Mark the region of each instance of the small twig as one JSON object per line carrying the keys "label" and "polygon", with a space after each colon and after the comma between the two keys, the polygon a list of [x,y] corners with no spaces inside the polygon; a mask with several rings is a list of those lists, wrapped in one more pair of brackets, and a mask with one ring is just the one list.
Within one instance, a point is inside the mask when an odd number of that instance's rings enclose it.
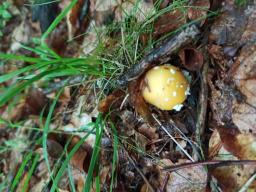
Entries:
{"label": "small twig", "polygon": [[123,108],[123,107],[129,96],[129,94],[126,94],[126,95],[123,100],[121,104],[119,110],[120,108],[120,112]]}
{"label": "small twig", "polygon": [[193,163],[194,161],[194,160],[188,153],[176,140],[167,130],[155,116],[156,115],[152,115],[155,120],[159,125],[171,139],[183,152]]}
{"label": "small twig", "polygon": [[141,171],[136,165],[134,161],[130,156],[126,150],[124,149],[125,152],[129,160],[133,165],[136,170],[141,176],[144,181],[147,185],[150,190],[150,192],[154,192],[155,190],[154,189],[147,179]]}
{"label": "small twig", "polygon": [[163,192],[167,190],[165,189],[167,184],[169,180],[169,176],[168,172],[165,176],[162,184],[157,191],[158,192]]}
{"label": "small twig", "polygon": [[129,83],[128,82],[138,78],[141,74],[145,72],[149,67],[156,63],[158,63],[159,65],[160,60],[168,56],[178,49],[191,41],[191,39],[195,38],[195,36],[199,34],[199,31],[196,25],[193,25],[189,26],[183,31],[179,33],[159,47],[155,49],[147,55],[146,55],[144,59],[139,62],[139,63],[132,66],[125,74],[121,75],[117,81],[118,86],[125,86]]}
{"label": "small twig", "polygon": [[167,166],[163,168],[163,170],[173,172],[171,171],[176,171],[182,169],[189,168],[197,166],[209,165],[213,165],[217,167],[225,166],[238,165],[245,164],[256,165],[256,160],[225,160],[227,161],[219,160],[214,160],[210,161],[196,162],[187,163],[171,166]]}
{"label": "small twig", "polygon": [[79,84],[83,83],[84,80],[85,82],[86,77],[83,75],[79,75],[81,76],[71,77],[66,81],[60,81],[55,83],[51,83],[48,88],[44,89],[43,88],[43,92],[44,94],[48,94],[57,90],[58,90],[64,86],[69,86],[77,84]]}
{"label": "small twig", "polygon": [[[205,122],[207,109],[208,97],[208,91],[207,78],[209,64],[209,60],[207,54],[206,56],[206,51],[203,52],[205,52],[204,57],[204,63],[203,67],[201,80],[200,87],[201,88],[199,98],[199,109],[196,126],[196,141],[197,143],[200,147],[201,148],[203,140],[202,138],[203,138],[205,130]],[[203,152],[201,152],[202,158],[204,157]]]}
{"label": "small twig", "polygon": [[170,122],[172,127],[176,129],[183,138],[183,140],[187,141],[190,145],[192,148],[196,148],[197,147],[198,149],[199,145],[198,147],[197,143],[192,143],[194,142],[190,140],[180,129],[173,120],[174,119],[169,119]]}

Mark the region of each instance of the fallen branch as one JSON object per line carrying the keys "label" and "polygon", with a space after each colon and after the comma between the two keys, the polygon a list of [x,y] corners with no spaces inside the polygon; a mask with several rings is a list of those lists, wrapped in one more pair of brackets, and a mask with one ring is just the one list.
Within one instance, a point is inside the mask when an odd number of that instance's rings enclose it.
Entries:
{"label": "fallen branch", "polygon": [[204,160],[204,156],[202,147],[202,143],[204,143],[204,139],[203,141],[205,130],[205,122],[207,109],[208,99],[208,89],[207,78],[209,63],[209,59],[205,49],[204,51],[204,63],[201,77],[200,86],[199,105],[199,109],[197,118],[196,127],[196,141],[199,146],[200,146],[201,152],[201,159],[202,157]]}
{"label": "fallen branch", "polygon": [[132,66],[125,74],[121,75],[117,81],[118,86],[123,87],[121,86],[126,86],[128,82],[138,78],[141,74],[142,74],[150,67],[156,63],[160,63],[163,58],[168,56],[178,49],[187,44],[197,35],[199,34],[199,31],[195,24],[190,26],[188,26],[185,30],[181,32],[176,35],[159,47],[155,49],[147,55],[146,55],[144,59],[139,62],[139,63]]}
{"label": "fallen branch", "polygon": [[256,160],[225,160],[227,161],[219,160],[213,160],[211,161],[195,162],[187,163],[171,166],[167,166],[163,168],[163,170],[173,172],[171,171],[176,171],[182,169],[189,168],[197,166],[211,165],[215,167],[227,166],[236,165],[241,165],[246,164],[255,165],[256,167]]}

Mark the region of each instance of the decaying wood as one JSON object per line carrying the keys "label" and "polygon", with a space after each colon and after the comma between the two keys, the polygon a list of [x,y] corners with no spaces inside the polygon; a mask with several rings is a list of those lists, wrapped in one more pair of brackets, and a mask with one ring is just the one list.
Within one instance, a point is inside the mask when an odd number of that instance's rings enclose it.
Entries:
{"label": "decaying wood", "polygon": [[[203,138],[205,131],[205,122],[207,109],[208,97],[208,89],[207,78],[209,64],[209,60],[206,52],[205,51],[204,57],[205,59],[201,77],[200,89],[199,102],[199,108],[196,126],[196,140],[197,144],[201,147],[203,142]],[[203,158],[203,154],[201,154],[202,156]]]}
{"label": "decaying wood", "polygon": [[187,27],[184,31],[182,31],[176,35],[159,47],[155,49],[147,55],[137,64],[136,64],[129,69],[125,74],[121,75],[117,81],[118,86],[122,87],[127,85],[129,81],[136,79],[142,74],[149,68],[156,64],[161,64],[161,60],[166,57],[167,57],[175,51],[188,43],[199,34],[199,31],[195,24]]}

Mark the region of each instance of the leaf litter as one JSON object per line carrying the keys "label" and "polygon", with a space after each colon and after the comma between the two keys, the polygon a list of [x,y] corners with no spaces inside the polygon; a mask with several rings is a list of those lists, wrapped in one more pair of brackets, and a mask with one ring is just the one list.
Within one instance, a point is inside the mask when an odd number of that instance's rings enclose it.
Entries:
{"label": "leaf litter", "polygon": [[[80,57],[98,54],[104,48],[106,54],[96,55],[106,62],[110,60],[120,68],[114,80],[110,83],[111,77],[96,79],[92,77],[79,78],[78,81],[71,79],[58,100],[47,139],[47,151],[52,172],[48,172],[40,139],[43,135],[42,129],[49,110],[50,104],[57,95],[57,91],[66,77],[58,77],[46,84],[40,80],[7,105],[1,106],[0,137],[1,148],[0,181],[6,181],[2,175],[8,176],[7,183],[4,189],[14,188],[18,191],[26,187],[26,191],[41,191],[51,189],[64,161],[80,141],[89,134],[88,138],[75,151],[62,174],[57,185],[58,191],[83,191],[85,179],[92,173],[91,191],[111,191],[240,191],[256,172],[255,130],[256,120],[255,80],[256,72],[255,22],[256,8],[255,1],[248,1],[244,6],[238,6],[234,0],[228,0],[218,3],[205,0],[187,2],[145,0],[141,1],[119,1],[85,0],[78,2],[51,34],[47,41],[48,45],[57,53],[64,57]],[[172,63],[190,75],[191,93],[180,112],[162,111],[146,103],[141,94],[144,73],[149,69],[165,63]],[[18,14],[26,13],[26,17],[21,18],[18,25],[11,25],[18,20],[12,19],[3,31],[5,35],[1,40],[0,52],[21,53],[31,57],[35,56],[32,50],[24,50],[22,45],[35,45],[31,38],[38,38],[41,32],[45,31],[55,16],[51,14],[45,21],[40,10],[32,19],[29,9],[23,7],[22,2],[12,6],[22,11]],[[125,22],[135,22],[141,25],[150,24],[151,28],[145,31],[137,37],[133,48],[142,51],[142,55],[134,55],[135,61],[133,61],[131,51],[126,48],[129,42],[123,39],[129,29]],[[95,156],[95,150],[98,140],[96,130],[99,114],[103,115],[104,123],[99,156]],[[8,66],[0,67],[2,75],[31,64],[20,61],[11,61]],[[43,6],[50,13],[52,9],[63,9],[68,2],[63,0],[59,5]],[[0,94],[4,93],[4,89],[20,79],[15,78],[1,84]],[[108,32],[109,26],[116,22],[122,23],[121,27]],[[33,152],[32,157],[22,170],[24,159],[29,156],[27,152]],[[256,184],[254,180],[248,184],[248,190],[255,190]],[[145,47],[152,39],[157,42],[143,51]],[[119,53],[121,57],[113,62],[114,53]],[[213,11],[218,11],[217,17],[207,16]],[[34,164],[37,165],[30,176],[30,169]],[[91,169],[92,158],[95,160],[95,167]],[[33,9],[34,13],[38,9],[37,5]],[[162,11],[159,16],[153,15]],[[21,173],[18,179],[19,169]]]}

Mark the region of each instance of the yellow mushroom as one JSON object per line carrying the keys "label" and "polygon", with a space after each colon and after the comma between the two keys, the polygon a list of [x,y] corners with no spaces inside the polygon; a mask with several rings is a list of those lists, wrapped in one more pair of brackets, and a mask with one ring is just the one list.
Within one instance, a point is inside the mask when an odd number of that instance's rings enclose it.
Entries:
{"label": "yellow mushroom", "polygon": [[189,95],[189,84],[183,73],[178,68],[168,64],[166,64],[161,66],[157,66],[151,69],[146,73],[145,78],[145,85],[142,90],[142,94],[144,99],[149,103],[157,107],[162,110],[170,110],[174,109],[179,111],[183,105],[182,104],[186,99],[187,95]]}

